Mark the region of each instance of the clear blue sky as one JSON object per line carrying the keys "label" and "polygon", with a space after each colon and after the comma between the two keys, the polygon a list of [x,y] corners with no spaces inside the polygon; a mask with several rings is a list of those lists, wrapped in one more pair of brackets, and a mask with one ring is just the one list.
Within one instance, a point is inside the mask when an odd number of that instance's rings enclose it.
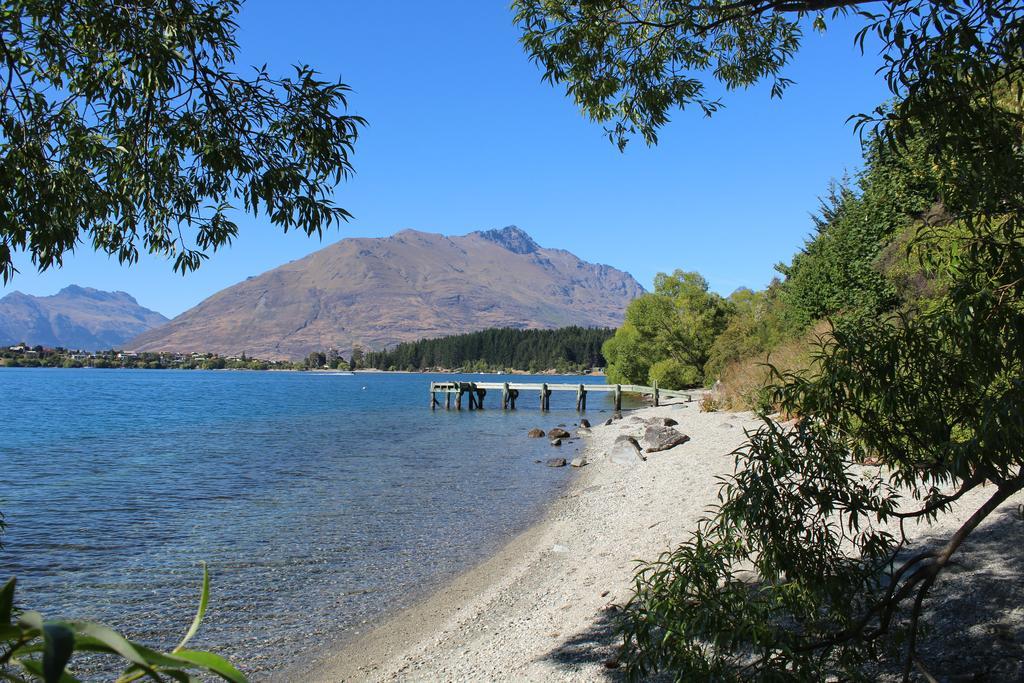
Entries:
{"label": "clear blue sky", "polygon": [[622,154],[603,136],[600,126],[584,119],[561,91],[543,83],[517,42],[518,35],[505,2],[339,2],[249,0],[239,19],[243,64],[264,63],[281,73],[294,62],[306,62],[352,86],[351,110],[369,119],[354,159],[358,175],[337,190],[336,201],[354,214],[355,220],[325,235],[323,243],[300,234],[284,235],[266,220],[242,216],[240,239],[186,278],[171,272],[170,263],[146,257],[130,270],[84,246],[59,269],[38,275],[24,256],[17,262],[21,272],[3,290],[45,295],[71,284],[128,291],[146,306],[173,317],[220,289],[349,236],[383,236],[408,228],[452,234],[516,224],[545,246],[569,249],[584,259],[625,269],[649,289],[655,273],[679,268],[700,271],[724,295],[740,286],[763,287],[774,276],[773,264],[791,258],[811,229],[809,217],[830,179],[860,166],[860,145],[846,116],[873,108],[888,97],[883,82],[874,72],[877,56],[862,57],[853,44],[853,24],[837,24],[824,36],[810,34],[788,75],[797,82],[782,100],[770,100],[766,87],[725,94],[726,109],[708,120],[695,111],[677,114],[654,148],[635,142]]}

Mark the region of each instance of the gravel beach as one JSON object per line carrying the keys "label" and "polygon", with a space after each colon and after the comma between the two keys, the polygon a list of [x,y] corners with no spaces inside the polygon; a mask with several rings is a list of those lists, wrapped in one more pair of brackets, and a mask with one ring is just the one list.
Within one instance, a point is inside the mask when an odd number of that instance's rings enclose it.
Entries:
{"label": "gravel beach", "polygon": [[[390,619],[322,661],[303,679],[317,681],[432,680],[596,681],[618,678],[619,671],[604,666],[618,651],[610,606],[628,600],[636,559],[652,559],[685,538],[716,501],[718,478],[733,471],[732,451],[745,441],[745,429],[756,429],[759,421],[752,413],[702,413],[694,402],[634,410],[609,425],[595,425],[585,437],[587,465],[578,470],[566,493],[552,504],[543,520],[509,542],[501,551],[420,603]],[[960,554],[961,566],[942,581],[958,585],[938,587],[944,595],[933,608],[955,607],[956,618],[937,628],[921,654],[963,664],[946,641],[954,641],[976,656],[980,648],[996,648],[994,659],[986,649],[983,660],[1013,681],[1014,672],[1024,675],[1024,608],[1019,604],[1024,585],[1019,559],[1024,530],[1017,509],[1024,501],[1020,493],[997,510],[977,532],[979,542],[966,544]],[[608,457],[621,435],[640,438],[653,418],[672,418],[691,440],[664,451],[646,454],[647,460],[624,465]],[[952,530],[988,495],[984,488],[966,495],[953,513],[919,535],[933,538]],[[971,605],[997,606],[972,622]],[[1010,562],[999,555],[1010,551]],[[995,645],[989,633],[1000,635]]]}

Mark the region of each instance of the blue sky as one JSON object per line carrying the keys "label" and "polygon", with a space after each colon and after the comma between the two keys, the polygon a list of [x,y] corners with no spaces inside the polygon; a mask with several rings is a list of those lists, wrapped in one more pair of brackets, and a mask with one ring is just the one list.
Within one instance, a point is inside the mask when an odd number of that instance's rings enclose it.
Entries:
{"label": "blue sky", "polygon": [[384,236],[406,228],[454,234],[516,224],[545,246],[569,249],[584,259],[626,269],[649,289],[655,273],[678,268],[701,271],[716,291],[726,294],[740,286],[763,287],[774,276],[773,264],[791,258],[811,229],[810,215],[831,179],[860,167],[860,145],[847,116],[872,108],[888,97],[873,54],[862,57],[853,44],[854,23],[838,22],[823,36],[809,33],[800,54],[786,75],[797,81],[782,100],[771,100],[765,87],[725,94],[726,109],[707,120],[696,111],[677,113],[655,148],[636,141],[622,154],[604,137],[600,126],[584,119],[561,90],[545,84],[518,44],[510,10],[504,2],[379,3],[249,0],[240,17],[241,64],[266,63],[280,73],[296,62],[306,62],[352,86],[351,111],[369,119],[355,154],[356,177],[338,188],[335,200],[355,215],[353,222],[325,234],[323,242],[297,234],[284,235],[266,220],[242,216],[240,239],[186,278],[172,272],[169,262],[146,257],[129,269],[82,246],[61,270],[37,274],[24,254],[16,263],[21,271],[0,295],[16,290],[46,295],[70,284],[128,291],[146,306],[173,317],[220,289],[349,236]]}

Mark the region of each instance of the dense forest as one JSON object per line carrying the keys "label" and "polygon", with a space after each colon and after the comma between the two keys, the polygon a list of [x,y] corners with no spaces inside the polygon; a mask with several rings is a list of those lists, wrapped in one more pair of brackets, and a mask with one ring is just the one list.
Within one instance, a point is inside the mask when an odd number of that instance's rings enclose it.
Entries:
{"label": "dense forest", "polygon": [[586,328],[573,326],[552,330],[501,328],[399,344],[395,349],[365,353],[364,366],[387,370],[460,369],[474,371],[518,370],[536,372],[553,369],[563,372],[575,372],[606,365],[601,349],[604,342],[613,335],[614,330],[603,328]]}

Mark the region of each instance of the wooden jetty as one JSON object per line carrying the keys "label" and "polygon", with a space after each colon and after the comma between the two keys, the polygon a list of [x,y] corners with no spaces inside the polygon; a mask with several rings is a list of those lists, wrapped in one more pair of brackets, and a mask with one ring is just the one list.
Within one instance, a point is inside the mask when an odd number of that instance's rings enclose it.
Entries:
{"label": "wooden jetty", "polygon": [[430,382],[430,406],[432,410],[440,406],[437,394],[444,394],[444,409],[451,409],[453,396],[456,411],[462,409],[464,397],[468,397],[468,410],[483,409],[485,397],[489,391],[501,390],[501,408],[514,410],[521,391],[537,391],[540,398],[540,407],[542,411],[550,410],[550,397],[553,391],[570,391],[576,393],[576,410],[582,412],[586,410],[587,394],[592,393],[612,393],[615,411],[621,410],[622,393],[634,393],[650,395],[655,406],[659,406],[662,399],[680,399],[692,402],[692,394],[680,391],[659,389],[656,383],[652,386],[616,384],[532,383],[506,382],[472,382],[455,381],[451,382]]}

